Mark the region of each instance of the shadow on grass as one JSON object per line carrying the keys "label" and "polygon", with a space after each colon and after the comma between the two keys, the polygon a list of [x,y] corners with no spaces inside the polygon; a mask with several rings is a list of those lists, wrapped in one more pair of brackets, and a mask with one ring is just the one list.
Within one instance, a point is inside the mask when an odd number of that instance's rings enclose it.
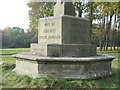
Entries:
{"label": "shadow on grass", "polygon": [[15,68],[15,64],[13,64],[3,63],[2,68],[3,72],[5,70],[13,70]]}

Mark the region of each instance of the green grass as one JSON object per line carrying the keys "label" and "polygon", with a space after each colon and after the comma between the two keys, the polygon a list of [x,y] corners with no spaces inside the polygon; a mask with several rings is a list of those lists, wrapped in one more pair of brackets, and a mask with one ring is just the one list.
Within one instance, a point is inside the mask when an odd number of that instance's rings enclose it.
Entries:
{"label": "green grass", "polygon": [[[113,75],[109,77],[105,77],[100,79],[94,80],[68,80],[64,79],[48,78],[42,78],[34,79],[28,76],[21,76],[17,75],[13,72],[12,71],[15,67],[15,59],[11,56],[2,56],[2,60],[6,62],[6,63],[3,64],[2,76],[3,80],[1,84],[2,84],[3,88],[54,88],[51,90],[55,89],[53,90],[60,90],[62,89],[67,90],[71,90],[77,88],[87,88],[87,90],[89,90],[89,88],[116,88],[120,87],[120,85],[118,85],[118,83],[120,79],[120,68],[118,68],[118,62],[120,59],[120,57],[117,56],[120,56],[120,52],[119,54],[117,53],[100,52],[100,53],[104,53],[117,57],[115,58],[117,59],[113,60],[112,65]],[[12,48],[10,51],[9,49],[9,53],[13,52]],[[20,49],[16,49],[17,51],[21,52],[21,50]],[[24,48],[23,52],[25,50]],[[7,48],[6,51],[7,53]],[[29,50],[28,48],[27,50]]]}
{"label": "green grass", "polygon": [[[5,56],[3,55],[3,56],[0,56],[0,61],[4,61],[11,64],[11,65],[12,63],[15,64],[15,58],[11,56],[13,54],[23,53],[22,52],[29,52],[30,50],[29,48],[9,48],[9,49],[0,49],[0,52],[2,52],[2,54],[8,54],[8,55],[6,55]],[[10,55],[9,55],[10,54]]]}
{"label": "green grass", "polygon": [[2,56],[1,58],[0,56],[0,61],[6,62],[10,64],[15,64],[15,58],[11,56]]}
{"label": "green grass", "polygon": [[23,52],[29,52],[29,48],[11,48],[7,49],[0,49],[0,52],[3,54],[15,54]]}
{"label": "green grass", "polygon": [[98,53],[107,54],[113,56],[115,56],[115,58],[112,62],[112,67],[117,68],[120,68],[120,67],[118,67],[119,65],[117,64],[120,64],[120,53],[116,52],[117,53],[113,52],[109,52],[103,51],[104,52],[100,52]]}
{"label": "green grass", "polygon": [[115,58],[112,63],[112,67],[119,68],[120,69],[119,65],[120,63],[120,53],[116,55],[114,54],[108,54],[114,56],[115,56]]}
{"label": "green grass", "polygon": [[[3,88],[52,88],[56,89],[55,88],[60,90],[62,89],[66,89],[81,88],[118,88],[118,81],[120,78],[120,72],[118,75],[117,71],[118,73],[118,69],[114,68],[113,69],[113,75],[110,77],[103,78],[96,80],[68,80],[64,79],[48,78],[42,78],[34,79],[30,77],[26,76],[18,76],[14,73],[10,71],[14,68],[14,65],[4,65],[3,76],[3,83],[2,81]],[[119,78],[118,80],[118,76],[119,74]]]}

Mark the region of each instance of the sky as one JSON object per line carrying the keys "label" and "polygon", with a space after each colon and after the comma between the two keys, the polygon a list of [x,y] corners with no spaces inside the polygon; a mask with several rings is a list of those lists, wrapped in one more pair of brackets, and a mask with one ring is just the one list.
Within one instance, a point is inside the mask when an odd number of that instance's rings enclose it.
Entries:
{"label": "sky", "polygon": [[29,23],[29,18],[28,14],[29,8],[27,5],[27,0],[0,0],[0,29],[3,29],[8,26],[9,28],[9,26],[11,27],[15,26],[13,27],[19,27],[24,29],[28,29]]}

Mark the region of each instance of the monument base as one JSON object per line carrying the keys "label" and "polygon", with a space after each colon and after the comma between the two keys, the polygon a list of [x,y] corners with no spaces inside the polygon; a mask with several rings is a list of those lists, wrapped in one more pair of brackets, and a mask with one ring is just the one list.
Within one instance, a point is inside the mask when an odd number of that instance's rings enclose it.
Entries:
{"label": "monument base", "polygon": [[87,57],[76,57],[78,58],[72,57],[44,57],[32,55],[29,53],[23,53],[19,54],[13,56],[16,58],[16,68],[13,70],[18,74],[23,75],[27,75],[31,76],[35,78],[48,77],[60,78],[71,79],[94,79],[107,76],[112,74],[111,71],[111,61],[115,58],[112,56],[110,56],[103,54],[95,56]]}

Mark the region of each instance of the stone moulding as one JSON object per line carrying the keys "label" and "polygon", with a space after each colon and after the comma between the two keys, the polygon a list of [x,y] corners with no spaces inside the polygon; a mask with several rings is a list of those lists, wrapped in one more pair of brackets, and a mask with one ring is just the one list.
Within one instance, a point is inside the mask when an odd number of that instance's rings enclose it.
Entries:
{"label": "stone moulding", "polygon": [[112,61],[115,57],[104,54],[96,55],[98,56],[84,57],[76,57],[78,58],[72,57],[44,57],[32,55],[29,53],[23,53],[19,54],[13,56],[16,58],[16,68],[13,70],[18,74],[23,75],[27,75],[31,76],[35,78],[48,77],[60,78],[71,79],[94,79],[111,75],[112,73],[111,67],[111,63]]}

